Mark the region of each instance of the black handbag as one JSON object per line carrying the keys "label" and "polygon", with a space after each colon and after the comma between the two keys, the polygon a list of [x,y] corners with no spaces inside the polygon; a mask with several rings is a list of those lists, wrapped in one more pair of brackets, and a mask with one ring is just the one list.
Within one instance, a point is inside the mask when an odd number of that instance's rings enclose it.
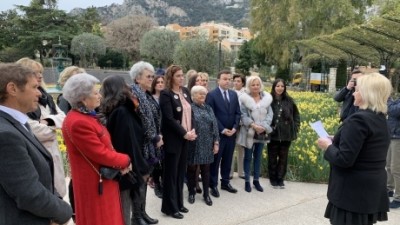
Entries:
{"label": "black handbag", "polygon": [[259,134],[257,133],[254,134],[254,139],[256,140],[260,140],[265,141],[269,139],[269,136],[266,132],[266,131],[263,132]]}
{"label": "black handbag", "polygon": [[120,171],[116,169],[110,167],[102,166],[101,166],[99,170],[100,175],[101,173],[102,178],[110,180],[113,180],[119,175]]}

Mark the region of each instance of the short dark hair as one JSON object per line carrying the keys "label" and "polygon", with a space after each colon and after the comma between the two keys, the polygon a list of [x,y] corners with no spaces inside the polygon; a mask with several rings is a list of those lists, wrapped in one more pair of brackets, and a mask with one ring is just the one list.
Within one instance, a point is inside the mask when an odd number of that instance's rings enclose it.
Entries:
{"label": "short dark hair", "polygon": [[235,78],[240,78],[243,84],[243,87],[245,87],[246,83],[246,79],[244,75],[240,74],[234,74],[233,76],[233,80],[237,79]]}
{"label": "short dark hair", "polygon": [[36,77],[35,73],[32,69],[22,65],[14,63],[0,63],[0,103],[4,103],[6,101],[8,93],[7,92],[7,84],[11,82],[15,83],[15,84],[19,89],[24,90],[25,86],[28,82],[28,78],[32,77]]}
{"label": "short dark hair", "polygon": [[219,72],[217,76],[217,79],[220,79],[221,75],[224,74],[232,74],[230,70],[223,70]]}

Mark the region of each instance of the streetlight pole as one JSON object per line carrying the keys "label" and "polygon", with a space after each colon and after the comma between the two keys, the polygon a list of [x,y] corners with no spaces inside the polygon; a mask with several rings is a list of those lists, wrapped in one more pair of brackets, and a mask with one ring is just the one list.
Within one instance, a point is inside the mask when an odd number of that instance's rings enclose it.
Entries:
{"label": "streetlight pole", "polygon": [[219,43],[218,54],[218,72],[222,71],[221,70],[221,65],[222,49],[222,41],[223,37],[221,36],[219,36],[218,39]]}

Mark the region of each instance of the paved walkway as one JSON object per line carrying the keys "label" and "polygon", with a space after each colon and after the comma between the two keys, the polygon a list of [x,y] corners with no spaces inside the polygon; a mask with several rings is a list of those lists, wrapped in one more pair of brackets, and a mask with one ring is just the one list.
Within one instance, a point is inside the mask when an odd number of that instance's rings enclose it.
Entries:
{"label": "paved walkway", "polygon": [[[327,200],[326,195],[327,185],[323,184],[319,184],[292,182],[286,182],[286,189],[273,189],[269,184],[268,179],[262,179],[261,183],[264,188],[264,192],[259,192],[254,189],[251,193],[244,192],[244,180],[236,177],[234,177],[230,184],[238,189],[238,193],[233,194],[220,190],[221,198],[215,198],[211,196],[213,201],[213,206],[207,206],[204,202],[201,194],[196,195],[196,202],[192,204],[187,203],[187,189],[185,186],[185,207],[189,208],[189,213],[184,214],[184,219],[180,220],[169,217],[160,212],[161,206],[161,200],[154,195],[154,190],[148,187],[147,207],[147,211],[150,216],[159,219],[161,225],[221,225],[306,225],[330,225],[329,221],[323,217]],[[389,221],[376,224],[389,225],[396,225],[400,224],[400,208],[389,212]]]}

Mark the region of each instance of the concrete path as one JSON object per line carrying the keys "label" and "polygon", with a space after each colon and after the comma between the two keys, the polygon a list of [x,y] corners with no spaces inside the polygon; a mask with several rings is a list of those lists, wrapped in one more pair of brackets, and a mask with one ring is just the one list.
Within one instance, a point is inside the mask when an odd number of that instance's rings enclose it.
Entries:
{"label": "concrete path", "polygon": [[[319,184],[292,182],[286,182],[286,189],[273,189],[269,184],[268,179],[262,179],[261,184],[264,188],[264,192],[258,192],[253,188],[252,192],[248,193],[244,191],[244,180],[239,178],[235,175],[231,182],[232,186],[238,189],[238,193],[234,194],[220,190],[221,197],[217,198],[211,197],[213,201],[213,206],[207,206],[204,201],[201,194],[196,195],[196,200],[194,204],[189,204],[187,201],[188,192],[186,186],[184,191],[185,199],[185,207],[189,208],[189,213],[184,214],[184,219],[179,220],[165,215],[160,211],[161,207],[161,200],[154,195],[154,190],[148,187],[147,208],[147,213],[152,217],[159,219],[159,225],[256,225],[330,225],[329,220],[323,217],[327,201],[326,195],[327,185],[323,184]],[[388,225],[396,225],[400,224],[400,208],[389,212],[389,221],[377,224]]]}
{"label": "concrete path", "polygon": [[[327,185],[323,184],[302,183],[294,182],[286,182],[286,189],[273,189],[269,184],[269,179],[262,179],[261,183],[264,188],[264,192],[258,192],[253,188],[252,193],[247,193],[244,189],[244,180],[235,176],[231,182],[232,186],[238,189],[238,193],[232,194],[224,190],[220,190],[221,198],[215,198],[211,196],[213,201],[213,206],[207,206],[204,202],[201,194],[196,195],[196,200],[194,204],[188,204],[187,199],[188,192],[186,187],[184,192],[185,196],[185,207],[189,208],[189,213],[184,214],[184,219],[180,220],[169,217],[160,212],[161,204],[161,200],[154,195],[153,189],[148,188],[147,209],[148,214],[159,219],[161,225],[178,225],[182,224],[199,225],[258,225],[262,224],[269,225],[312,225],[317,224],[326,225],[331,224],[323,216],[327,202],[326,193],[327,189]],[[386,225],[396,225],[400,224],[400,209],[389,212],[389,221],[380,223]]]}

